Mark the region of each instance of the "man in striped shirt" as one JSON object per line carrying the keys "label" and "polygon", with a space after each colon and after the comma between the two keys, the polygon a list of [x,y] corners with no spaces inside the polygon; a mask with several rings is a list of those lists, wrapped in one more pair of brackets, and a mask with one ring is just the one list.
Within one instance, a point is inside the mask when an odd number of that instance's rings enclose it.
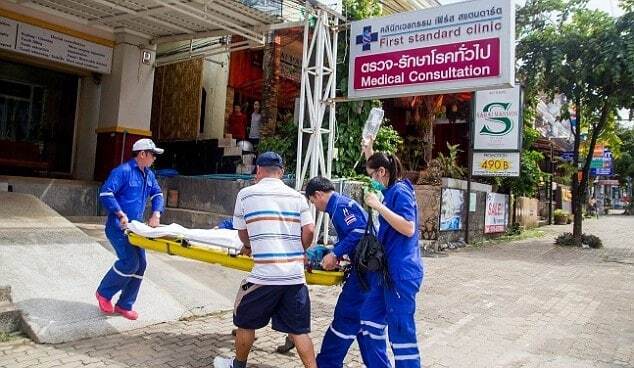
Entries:
{"label": "man in striped shirt", "polygon": [[311,245],[314,232],[314,223],[307,201],[300,193],[285,185],[281,179],[283,172],[283,162],[281,157],[273,152],[264,152],[257,159],[256,184],[241,190],[237,196],[234,213],[233,226],[238,230],[240,238],[243,243],[243,253],[254,258],[254,266],[251,273],[242,283],[236,297],[233,320],[237,328],[235,343],[236,358],[215,357],[214,368],[244,368],[255,337],[255,330],[264,327],[272,320],[272,329],[290,334],[305,367],[316,368],[315,354],[312,342],[308,334],[310,330],[310,300],[304,274],[304,251]]}

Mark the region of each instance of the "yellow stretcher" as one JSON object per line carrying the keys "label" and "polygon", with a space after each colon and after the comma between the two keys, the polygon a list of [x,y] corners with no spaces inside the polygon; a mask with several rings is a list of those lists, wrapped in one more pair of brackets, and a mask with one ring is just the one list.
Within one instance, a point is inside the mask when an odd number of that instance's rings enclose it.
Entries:
{"label": "yellow stretcher", "polygon": [[[128,231],[128,238],[131,244],[146,249],[210,263],[217,264],[227,267],[244,271],[251,271],[253,264],[253,259],[249,257],[240,255],[231,255],[225,250],[209,248],[190,243],[184,240],[163,238],[147,238]],[[307,283],[314,285],[324,285],[329,286],[339,284],[343,282],[343,272],[334,271],[308,270],[305,273]]]}

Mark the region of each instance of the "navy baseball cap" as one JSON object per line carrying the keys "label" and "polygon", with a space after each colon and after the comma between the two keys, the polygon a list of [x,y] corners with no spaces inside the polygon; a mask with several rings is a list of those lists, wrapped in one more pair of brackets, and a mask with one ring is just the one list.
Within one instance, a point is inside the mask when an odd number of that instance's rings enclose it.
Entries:
{"label": "navy baseball cap", "polygon": [[267,151],[259,155],[256,160],[256,165],[263,167],[276,167],[283,168],[283,161],[280,155],[276,153],[271,151]]}

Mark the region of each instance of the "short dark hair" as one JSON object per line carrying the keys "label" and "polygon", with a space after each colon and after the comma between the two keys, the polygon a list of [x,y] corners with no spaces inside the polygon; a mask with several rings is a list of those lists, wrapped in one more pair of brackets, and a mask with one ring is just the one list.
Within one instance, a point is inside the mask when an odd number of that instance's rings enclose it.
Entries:
{"label": "short dark hair", "polygon": [[326,178],[321,176],[317,176],[309,180],[306,186],[305,193],[305,197],[309,197],[313,195],[318,191],[325,192],[330,192],[335,190],[334,184],[330,180]]}
{"label": "short dark hair", "polygon": [[367,161],[366,166],[371,169],[377,170],[381,167],[385,168],[389,172],[390,176],[388,186],[390,186],[396,181],[401,179],[403,175],[403,167],[398,157],[393,154],[381,152],[377,152],[370,156]]}

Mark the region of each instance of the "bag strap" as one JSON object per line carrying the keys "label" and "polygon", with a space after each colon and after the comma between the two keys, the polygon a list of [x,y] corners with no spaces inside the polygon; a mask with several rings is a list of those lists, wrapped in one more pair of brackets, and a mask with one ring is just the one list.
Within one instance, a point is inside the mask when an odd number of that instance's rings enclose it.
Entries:
{"label": "bag strap", "polygon": [[365,235],[376,235],[376,233],[373,224],[372,210],[370,207],[368,214],[367,222],[365,231]]}

